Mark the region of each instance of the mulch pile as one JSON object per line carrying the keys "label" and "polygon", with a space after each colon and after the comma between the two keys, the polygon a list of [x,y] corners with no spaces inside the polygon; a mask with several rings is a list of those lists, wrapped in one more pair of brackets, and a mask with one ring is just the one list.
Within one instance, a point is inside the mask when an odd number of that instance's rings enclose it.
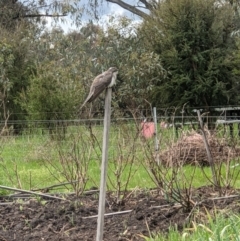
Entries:
{"label": "mulch pile", "polygon": [[[161,152],[159,156],[162,163],[168,166],[183,165],[188,164],[193,165],[208,166],[209,164],[207,153],[203,140],[203,136],[195,132],[191,132],[193,133],[183,135],[178,141],[171,146]],[[230,144],[226,139],[221,139],[217,138],[213,135],[208,134],[207,139],[213,161],[216,162],[225,162],[236,157],[240,157],[240,148],[234,144]]]}

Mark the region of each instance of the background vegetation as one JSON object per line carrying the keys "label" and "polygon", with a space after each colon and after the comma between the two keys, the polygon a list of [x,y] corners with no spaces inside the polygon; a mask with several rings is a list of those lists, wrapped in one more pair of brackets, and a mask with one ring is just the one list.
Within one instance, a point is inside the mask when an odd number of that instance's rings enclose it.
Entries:
{"label": "background vegetation", "polygon": [[[239,5],[234,1],[225,2],[214,0],[209,1],[199,0],[162,1],[156,4],[152,1],[148,6],[149,12],[143,19],[141,23],[134,25],[131,20],[124,17],[112,17],[108,23],[103,27],[92,21],[84,25],[79,25],[82,14],[83,8],[73,2],[68,5],[60,2],[44,5],[38,5],[29,0],[23,3],[19,1],[1,1],[2,6],[9,14],[1,14],[0,25],[1,30],[0,45],[1,49],[0,56],[1,119],[11,121],[16,133],[20,133],[25,126],[17,121],[39,119],[47,121],[74,118],[79,118],[78,108],[85,98],[92,80],[96,75],[105,70],[110,66],[117,66],[119,70],[118,83],[114,91],[114,105],[119,109],[147,108],[150,103],[157,107],[187,106],[202,107],[209,110],[211,106],[222,105],[238,105],[239,75],[238,67],[239,59]],[[50,17],[56,20],[61,16],[67,15],[72,18],[74,23],[78,24],[78,30],[73,30],[67,33],[59,28],[46,29],[43,17]],[[102,99],[94,104],[94,111],[102,110]]]}

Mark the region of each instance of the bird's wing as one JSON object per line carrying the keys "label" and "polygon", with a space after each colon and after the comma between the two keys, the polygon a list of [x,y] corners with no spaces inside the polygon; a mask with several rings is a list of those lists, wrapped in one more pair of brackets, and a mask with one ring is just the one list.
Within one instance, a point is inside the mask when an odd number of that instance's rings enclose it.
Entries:
{"label": "bird's wing", "polygon": [[112,73],[106,71],[99,75],[95,78],[92,85],[90,89],[90,91],[87,102],[91,102],[95,100],[104,90],[105,89],[108,87],[111,82],[112,77]]}
{"label": "bird's wing", "polygon": [[87,102],[91,102],[95,100],[103,91],[105,89],[106,89],[111,82],[112,74],[111,72],[106,71],[96,77],[95,78],[90,88],[90,91],[86,99],[80,108],[81,109]]}

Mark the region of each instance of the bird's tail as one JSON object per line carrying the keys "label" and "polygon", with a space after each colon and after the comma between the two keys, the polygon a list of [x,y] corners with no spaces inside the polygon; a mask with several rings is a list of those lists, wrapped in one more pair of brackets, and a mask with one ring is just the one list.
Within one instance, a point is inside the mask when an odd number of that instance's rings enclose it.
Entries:
{"label": "bird's tail", "polygon": [[82,105],[80,107],[78,111],[79,115],[81,112],[81,111],[88,101],[87,98]]}
{"label": "bird's tail", "polygon": [[80,106],[79,111],[86,105],[87,101],[83,101],[85,102]]}
{"label": "bird's tail", "polygon": [[[78,114],[80,118],[82,114],[83,113],[82,110],[84,106],[85,106],[88,101],[86,100],[81,106],[78,110]],[[89,113],[89,117],[91,117],[92,109],[92,104],[90,107]],[[1,240],[0,239],[0,241],[1,241]]]}

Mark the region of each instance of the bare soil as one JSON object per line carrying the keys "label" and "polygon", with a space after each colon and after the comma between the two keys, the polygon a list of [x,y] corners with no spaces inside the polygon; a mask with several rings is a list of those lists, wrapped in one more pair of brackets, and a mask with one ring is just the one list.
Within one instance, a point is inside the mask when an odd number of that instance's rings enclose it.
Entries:
{"label": "bare soil", "polygon": [[[142,236],[148,236],[152,233],[164,232],[167,233],[171,225],[177,227],[179,231],[191,223],[192,218],[201,222],[206,216],[206,210],[211,213],[216,213],[216,210],[227,210],[236,213],[240,212],[239,199],[239,191],[230,189],[226,190],[221,199],[218,192],[213,187],[209,186],[191,190],[190,206],[174,202],[167,201],[159,191],[155,190],[149,190],[147,191],[139,190],[129,193],[128,199],[124,202],[117,204],[113,193],[108,193],[106,200],[106,213],[111,215],[105,217],[104,232],[104,241],[121,240],[145,240]],[[76,240],[93,241],[96,237],[97,223],[98,205],[98,191],[91,194],[87,194],[77,198],[73,195],[65,196],[66,200],[49,200],[30,198],[14,200],[4,197],[0,197],[0,241],[11,241],[15,240],[22,241],[65,241]],[[124,213],[120,212],[127,211]]]}

